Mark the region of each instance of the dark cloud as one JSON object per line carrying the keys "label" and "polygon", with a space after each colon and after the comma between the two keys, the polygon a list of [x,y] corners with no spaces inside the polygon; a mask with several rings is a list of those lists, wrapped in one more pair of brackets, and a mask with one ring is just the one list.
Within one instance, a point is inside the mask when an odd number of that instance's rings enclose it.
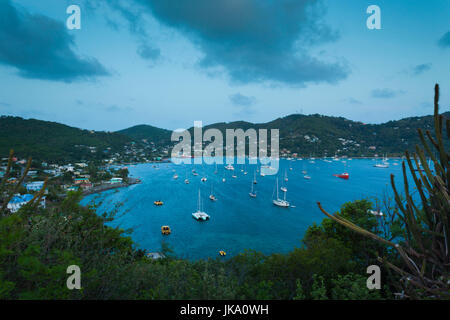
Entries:
{"label": "dark cloud", "polygon": [[402,90],[394,90],[385,88],[383,89],[376,89],[372,91],[372,96],[373,98],[388,99],[397,97],[399,95],[404,93],[404,91]]}
{"label": "dark cloud", "polygon": [[246,96],[239,93],[237,93],[229,96],[230,100],[234,105],[239,106],[249,106],[253,105],[256,101],[257,100],[253,97]]}
{"label": "dark cloud", "polygon": [[448,32],[442,36],[438,42],[439,46],[444,47],[442,48],[449,47],[450,47],[450,31]]}
{"label": "dark cloud", "polygon": [[154,48],[148,45],[144,44],[143,44],[138,48],[137,52],[142,58],[148,60],[155,61],[160,58],[161,54],[160,50],[156,48]]}
{"label": "dark cloud", "polygon": [[[319,60],[310,53],[311,46],[334,41],[338,35],[321,22],[325,11],[318,0],[279,0],[275,1],[243,0],[133,0],[144,8],[149,10],[159,21],[184,33],[202,50],[204,56],[199,65],[203,68],[223,67],[228,73],[232,80],[243,83],[267,81],[301,86],[311,82],[322,82],[335,83],[347,77],[349,71],[346,63],[339,61],[332,62]],[[130,11],[119,6],[114,0],[112,5],[121,10],[128,19],[135,21],[136,17]]]}
{"label": "dark cloud", "polygon": [[79,57],[73,50],[74,41],[63,23],[41,15],[29,13],[22,9],[16,9],[9,0],[0,0],[0,64],[16,67],[21,77],[70,82],[76,80],[92,78],[98,76],[104,76],[110,73],[94,58]]}
{"label": "dark cloud", "polygon": [[418,65],[413,68],[412,73],[415,75],[419,75],[424,73],[425,72],[430,70],[432,66],[432,64],[430,63],[425,63],[427,64],[422,64]]}

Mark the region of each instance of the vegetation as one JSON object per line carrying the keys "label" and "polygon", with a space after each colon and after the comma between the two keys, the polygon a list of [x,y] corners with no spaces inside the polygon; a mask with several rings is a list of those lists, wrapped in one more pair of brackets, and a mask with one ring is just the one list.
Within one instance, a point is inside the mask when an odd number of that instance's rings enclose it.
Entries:
{"label": "vegetation", "polygon": [[[216,123],[205,127],[218,129],[223,132],[227,129],[280,129],[280,149],[288,150],[292,153],[297,153],[301,156],[332,156],[336,154],[352,156],[370,156],[387,154],[401,156],[404,150],[414,151],[415,145],[421,142],[414,129],[419,127],[427,131],[433,127],[434,121],[432,116],[408,118],[377,125],[352,121],[342,118],[317,115],[291,115],[263,124],[255,124],[247,122]],[[129,162],[135,160],[133,153],[126,153],[124,148],[134,142],[133,146],[138,150],[144,150],[148,159],[161,155],[161,148],[170,147],[171,131],[146,125],[136,126],[113,133],[82,130],[51,122],[35,120],[26,120],[16,117],[0,117],[0,154],[6,155],[13,146],[20,157],[31,156],[37,160],[44,160],[53,162],[103,159],[118,152]],[[450,142],[444,141],[444,147],[450,147]]]}
{"label": "vegetation", "polygon": [[[447,140],[450,123],[438,114],[439,87],[436,87],[435,110],[435,135],[425,132],[430,144],[426,142],[423,132],[418,130],[423,148],[417,146],[415,154],[406,153],[407,160],[421,203],[417,204],[411,194],[404,163],[403,169],[406,197],[400,197],[392,180],[396,204],[381,216],[368,214],[374,205],[366,199],[343,204],[339,213],[331,214],[320,208],[327,216],[322,222],[309,227],[299,247],[287,254],[264,255],[250,250],[228,259],[213,259],[194,261],[179,259],[173,256],[170,249],[163,243],[161,248],[166,257],[155,261],[146,256],[146,252],[136,248],[127,231],[106,225],[114,218],[118,208],[109,213],[97,215],[95,205],[84,207],[80,205],[81,193],[71,193],[60,203],[44,210],[37,206],[46,188],[46,184],[28,204],[12,215],[5,207],[20,186],[31,165],[31,158],[17,184],[6,184],[13,163],[11,151],[6,172],[0,186],[0,299],[392,299],[396,297],[415,299],[424,298],[447,299],[450,291],[448,250],[449,244],[449,155],[444,143],[443,124],[447,125]],[[370,290],[366,288],[367,266],[382,262],[382,289]],[[66,286],[66,270],[69,265],[78,265],[82,272],[82,290],[69,290]],[[426,164],[429,156],[434,163],[435,172]],[[413,170],[420,165],[425,169],[422,173]]]}
{"label": "vegetation", "polygon": [[137,141],[144,139],[149,143],[153,142],[157,146],[168,146],[171,142],[171,131],[169,130],[162,129],[148,125],[138,125],[116,132],[124,135],[129,137]]}
{"label": "vegetation", "polygon": [[[395,221],[401,225],[401,238],[396,242],[373,233],[370,229],[361,225],[356,225],[342,213],[331,215],[324,210],[319,203],[321,210],[334,221],[349,229],[376,240],[381,244],[395,248],[403,263],[399,265],[392,261],[382,252],[378,252],[379,260],[398,273],[401,277],[402,294],[414,298],[450,298],[450,258],[449,253],[450,241],[449,237],[450,225],[450,155],[444,143],[444,139],[450,140],[450,120],[439,114],[439,87],[437,84],[435,88],[434,111],[434,137],[427,129],[426,133],[427,141],[422,130],[418,128],[418,133],[422,146],[416,145],[415,152],[411,155],[407,150],[405,154],[409,170],[421,202],[419,206],[411,194],[412,190],[407,174],[405,163],[403,161],[403,175],[406,196],[404,200],[397,191],[394,181],[394,175],[390,176],[397,206],[397,217]],[[428,166],[427,158],[432,159],[433,167]],[[415,168],[424,168],[416,173]],[[447,129],[444,135],[444,123]]]}
{"label": "vegetation", "polygon": [[14,148],[17,156],[21,157],[30,156],[36,160],[58,162],[68,161],[66,162],[88,159],[101,159],[123,149],[124,145],[132,141],[129,137],[115,133],[99,132],[95,131],[83,130],[52,122],[42,121],[33,119],[27,120],[17,117],[12,117],[2,116],[0,119],[0,155],[7,155],[10,149]]}

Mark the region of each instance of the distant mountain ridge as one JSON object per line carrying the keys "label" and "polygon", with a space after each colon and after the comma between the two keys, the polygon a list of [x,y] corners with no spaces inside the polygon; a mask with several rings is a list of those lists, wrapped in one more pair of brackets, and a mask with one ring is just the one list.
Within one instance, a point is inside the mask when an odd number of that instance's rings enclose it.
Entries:
{"label": "distant mountain ridge", "polygon": [[0,116],[0,153],[1,157],[6,157],[9,153],[9,149],[14,149],[16,155],[24,158],[30,156],[34,159],[38,160],[57,161],[68,161],[76,159],[100,159],[104,157],[105,153],[113,153],[123,149],[124,144],[131,143],[132,139],[126,136],[117,133],[98,131],[84,130],[53,122],[31,119],[25,119],[18,117]]}
{"label": "distant mountain ridge", "polygon": [[[338,154],[356,156],[361,155],[370,156],[387,153],[393,155],[403,155],[405,150],[413,150],[416,144],[420,143],[416,128],[432,131],[434,123],[433,116],[411,117],[379,124],[366,124],[341,117],[324,116],[319,114],[307,115],[294,114],[265,123],[253,123],[242,121],[216,123],[204,126],[203,130],[214,128],[220,130],[225,138],[225,129],[240,129],[247,130],[251,128],[257,129],[280,129],[280,148],[282,152],[298,153],[299,155],[306,156],[312,155],[319,156]],[[144,133],[146,125],[140,125],[138,135],[133,132],[135,127],[119,131],[134,139],[140,138],[150,139],[154,138],[150,133],[147,137]],[[158,135],[165,141],[170,141],[170,130],[158,131]],[[154,127],[149,126],[148,133],[154,132]],[[445,116],[450,119],[450,112],[445,112]],[[193,135],[193,126],[189,130]]]}
{"label": "distant mountain ridge", "polygon": [[147,140],[149,143],[152,142],[158,145],[166,145],[170,144],[171,133],[172,131],[155,127],[148,125],[137,125],[132,127],[118,131],[117,133],[127,136],[132,139],[139,140]]}
{"label": "distant mountain ridge", "polygon": [[[378,154],[402,155],[405,150],[413,150],[416,144],[420,143],[417,133],[417,128],[433,131],[433,116],[411,117],[395,121],[391,121],[381,124],[365,124],[340,117],[334,117],[318,115],[301,115],[297,114],[276,119],[266,123],[255,124],[243,121],[215,123],[204,127],[204,130],[211,128],[218,129],[224,133],[226,129],[280,129],[280,152],[286,154],[297,153],[301,156],[347,155],[352,156],[371,156]],[[10,149],[14,149],[18,156],[51,161],[70,161],[76,159],[101,159],[122,151],[133,142],[144,145],[167,146],[175,144],[170,141],[172,131],[148,125],[138,125],[115,132],[109,132],[84,130],[53,122],[31,119],[27,120],[19,117],[0,116],[0,157],[6,157]],[[450,112],[445,112],[445,116],[450,119]]]}

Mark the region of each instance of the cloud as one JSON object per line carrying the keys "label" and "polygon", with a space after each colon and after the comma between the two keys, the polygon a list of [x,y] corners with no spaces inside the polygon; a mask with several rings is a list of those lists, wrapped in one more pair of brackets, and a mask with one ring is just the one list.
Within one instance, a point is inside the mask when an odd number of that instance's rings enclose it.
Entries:
{"label": "cloud", "polygon": [[438,45],[444,48],[449,47],[450,47],[450,31],[448,32],[442,36],[438,42]]}
{"label": "cloud", "polygon": [[111,113],[122,112],[129,112],[133,110],[131,107],[122,107],[115,105],[111,105],[105,109],[106,111]]}
{"label": "cloud", "polygon": [[12,105],[10,104],[5,102],[1,102],[0,100],[0,106],[9,107]]}
{"label": "cloud", "polygon": [[425,64],[421,64],[414,67],[413,66],[412,73],[415,75],[419,75],[424,73],[425,72],[430,70],[432,66],[432,64],[431,63],[427,63]]}
{"label": "cloud", "polygon": [[160,49],[154,48],[148,45],[144,44],[143,44],[138,48],[137,52],[143,59],[148,60],[155,61],[160,58],[161,54]]}
{"label": "cloud", "polygon": [[239,93],[234,94],[229,96],[230,100],[234,105],[239,106],[251,106],[256,102],[256,98],[243,95]]}
{"label": "cloud", "polygon": [[23,9],[17,9],[12,5],[10,0],[1,0],[0,5],[0,64],[16,67],[20,76],[28,78],[67,82],[109,75],[108,71],[94,58],[81,57],[73,51],[74,40],[63,23],[39,14],[31,14]]}
{"label": "cloud", "polygon": [[360,105],[362,104],[362,102],[354,98],[350,97],[351,98],[346,99],[346,103],[347,102],[351,104]]}
{"label": "cloud", "polygon": [[406,93],[402,90],[394,90],[385,88],[383,89],[377,89],[373,90],[371,94],[373,98],[388,99],[396,97],[401,94]]}
{"label": "cloud", "polygon": [[[232,80],[242,83],[263,82],[281,83],[297,86],[320,82],[335,83],[347,77],[349,70],[346,63],[342,61],[324,61],[313,56],[310,51],[313,46],[337,40],[337,34],[322,22],[325,11],[317,0],[280,0],[274,1],[244,0],[133,0],[149,12],[159,21],[182,32],[201,50],[204,55],[198,65],[207,70],[219,67],[226,71]],[[125,17],[131,20],[137,18],[127,8],[123,9],[115,1],[112,6],[122,11]]]}

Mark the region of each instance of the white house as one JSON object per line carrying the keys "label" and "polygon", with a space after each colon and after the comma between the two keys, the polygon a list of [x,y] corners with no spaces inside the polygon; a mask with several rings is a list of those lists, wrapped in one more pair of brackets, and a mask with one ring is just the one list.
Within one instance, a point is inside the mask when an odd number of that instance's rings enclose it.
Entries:
{"label": "white house", "polygon": [[115,177],[110,179],[110,184],[115,184],[122,183],[123,181],[123,179],[118,177]]}
{"label": "white house", "polygon": [[[28,194],[22,195],[18,194],[13,197],[9,203],[8,202],[7,208],[13,213],[17,212],[21,207],[25,205],[33,199],[34,195],[30,194]],[[42,197],[39,206],[45,208],[45,197]]]}
{"label": "white house", "polygon": [[27,190],[28,191],[40,191],[42,188],[44,184],[44,181],[37,181],[33,182],[27,183],[26,182],[25,187]]}

